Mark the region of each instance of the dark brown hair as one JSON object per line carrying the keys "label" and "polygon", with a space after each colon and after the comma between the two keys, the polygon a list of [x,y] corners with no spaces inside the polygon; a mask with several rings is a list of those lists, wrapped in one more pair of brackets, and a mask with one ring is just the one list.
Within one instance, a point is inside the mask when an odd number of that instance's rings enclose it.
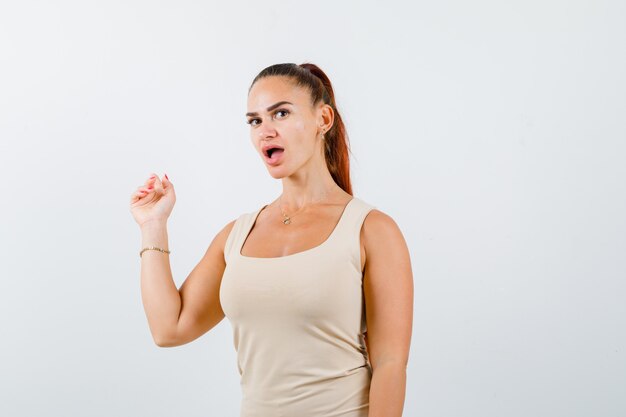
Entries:
{"label": "dark brown hair", "polygon": [[299,65],[294,63],[281,63],[264,68],[254,79],[249,89],[248,93],[259,79],[271,76],[282,76],[290,78],[297,86],[305,87],[310,93],[313,107],[320,101],[331,106],[334,113],[334,120],[333,125],[325,134],[325,148],[324,153],[327,166],[333,179],[343,190],[352,195],[352,188],[350,179],[349,158],[349,142],[345,126],[336,106],[333,88],[327,75],[317,66],[311,63],[304,63]]}

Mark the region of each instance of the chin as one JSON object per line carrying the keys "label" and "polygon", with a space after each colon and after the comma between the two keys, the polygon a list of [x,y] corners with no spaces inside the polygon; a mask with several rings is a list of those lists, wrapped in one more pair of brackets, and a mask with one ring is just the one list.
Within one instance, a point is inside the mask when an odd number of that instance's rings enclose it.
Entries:
{"label": "chin", "polygon": [[281,179],[289,176],[291,174],[283,167],[272,167],[268,166],[268,173],[275,179]]}
{"label": "chin", "polygon": [[281,179],[288,177],[288,175],[283,174],[279,174],[271,173],[270,174],[273,178],[278,180]]}

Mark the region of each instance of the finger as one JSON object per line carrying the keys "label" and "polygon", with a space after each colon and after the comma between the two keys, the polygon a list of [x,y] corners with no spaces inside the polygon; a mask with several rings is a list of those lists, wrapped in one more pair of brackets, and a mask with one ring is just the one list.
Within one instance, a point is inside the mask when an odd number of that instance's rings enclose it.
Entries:
{"label": "finger", "polygon": [[158,176],[154,176],[156,177],[152,178],[152,183],[155,189],[159,189],[164,187],[163,186]]}
{"label": "finger", "polygon": [[148,186],[154,183],[155,179],[159,178],[158,177],[157,175],[153,173],[149,177],[145,182],[144,185]]}
{"label": "finger", "polygon": [[173,188],[173,185],[167,176],[167,174],[165,174],[160,180],[164,189],[165,190],[169,190]]}
{"label": "finger", "polygon": [[139,191],[134,192],[131,197],[131,203],[133,203],[139,200],[144,197],[148,194],[146,191],[142,190],[137,190]]}
{"label": "finger", "polygon": [[149,194],[155,189],[151,188],[143,187],[138,187],[136,191],[136,194],[142,196],[144,196]]}

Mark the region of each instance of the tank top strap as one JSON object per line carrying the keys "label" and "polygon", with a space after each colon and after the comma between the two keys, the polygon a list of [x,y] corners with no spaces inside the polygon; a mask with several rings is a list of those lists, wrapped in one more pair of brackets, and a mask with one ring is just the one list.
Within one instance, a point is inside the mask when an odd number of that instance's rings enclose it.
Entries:
{"label": "tank top strap", "polygon": [[344,251],[347,250],[350,256],[350,259],[356,269],[360,272],[361,255],[360,250],[360,234],[362,226],[367,215],[372,210],[377,208],[357,197],[354,197],[348,204],[338,226],[334,239],[335,245],[339,245],[336,249]]}
{"label": "tank top strap", "polygon": [[227,264],[233,254],[240,249],[243,243],[243,240],[246,236],[250,228],[252,223],[256,217],[257,213],[261,211],[263,206],[256,211],[243,213],[237,218],[225,243],[224,252],[224,257]]}

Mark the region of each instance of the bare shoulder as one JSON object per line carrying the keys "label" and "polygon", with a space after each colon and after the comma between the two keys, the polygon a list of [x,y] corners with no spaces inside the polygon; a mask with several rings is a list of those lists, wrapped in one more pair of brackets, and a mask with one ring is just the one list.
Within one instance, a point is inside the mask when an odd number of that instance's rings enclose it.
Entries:
{"label": "bare shoulder", "polygon": [[223,258],[224,252],[226,242],[232,230],[237,219],[234,219],[230,221],[217,233],[207,251],[211,249],[211,246],[215,246],[214,250],[215,249],[219,250]]}
{"label": "bare shoulder", "polygon": [[361,232],[362,251],[365,258],[364,265],[368,258],[378,257],[383,258],[396,254],[408,254],[407,244],[398,224],[390,215],[378,209],[372,209],[365,218]]}
{"label": "bare shoulder", "polygon": [[233,219],[224,225],[221,230],[217,233],[216,238],[218,238],[224,241],[226,241],[226,240],[232,229],[237,219]]}
{"label": "bare shoulder", "polygon": [[404,238],[399,226],[391,216],[384,212],[378,209],[372,209],[365,218],[362,229],[362,233],[366,243],[370,245],[374,245],[378,242],[387,244],[399,240],[404,242]]}

